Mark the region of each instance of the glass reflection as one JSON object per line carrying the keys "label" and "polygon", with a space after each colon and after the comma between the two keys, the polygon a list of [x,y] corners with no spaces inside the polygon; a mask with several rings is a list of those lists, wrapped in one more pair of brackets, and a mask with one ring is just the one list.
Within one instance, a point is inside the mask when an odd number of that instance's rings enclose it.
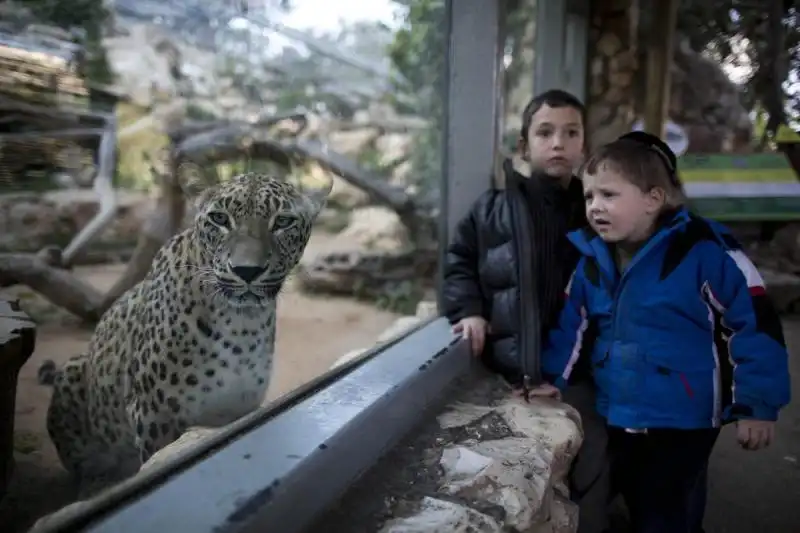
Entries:
{"label": "glass reflection", "polygon": [[[203,207],[195,202],[198,195],[245,172],[268,174],[304,187],[332,180],[332,190],[296,269],[283,287],[277,307],[274,365],[262,406],[414,324],[418,306],[428,315],[433,295],[437,256],[436,221],[441,171],[442,88],[445,58],[444,1],[351,0],[334,3],[305,0],[181,2],[119,0],[106,9],[100,0],[69,2],[29,0],[3,14],[0,30],[0,86],[4,134],[0,155],[0,205],[4,211],[3,252],[39,253],[49,278],[26,285],[7,275],[0,296],[17,300],[38,325],[36,350],[20,372],[17,389],[13,454],[16,465],[0,507],[0,522],[11,531],[26,531],[37,519],[79,498],[78,490],[59,459],[47,429],[47,410],[57,373],[71,356],[86,352],[100,315],[146,274],[159,247],[173,234],[192,225]],[[74,239],[102,209],[98,197],[104,160],[112,161],[107,177],[116,197],[116,211],[97,222],[85,239]],[[95,407],[114,402],[114,396],[73,389]],[[177,447],[194,445],[214,431],[186,432]],[[150,461],[169,463],[176,446],[169,446]],[[100,149],[101,134],[110,131],[117,141]],[[85,418],[98,431],[104,431],[102,416]],[[98,339],[111,352],[119,339]],[[162,401],[149,409],[167,409],[169,394]],[[185,334],[176,318],[173,335]],[[153,379],[161,386],[158,359]],[[203,402],[201,387],[194,401]],[[145,312],[137,320],[153,320]],[[19,49],[31,56],[20,60]]]}

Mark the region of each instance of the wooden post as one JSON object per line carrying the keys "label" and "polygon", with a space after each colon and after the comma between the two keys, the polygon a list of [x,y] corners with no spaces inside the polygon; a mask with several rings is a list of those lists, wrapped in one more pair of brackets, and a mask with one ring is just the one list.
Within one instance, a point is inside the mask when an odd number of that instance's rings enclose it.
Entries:
{"label": "wooden post", "polygon": [[653,0],[648,14],[649,22],[646,29],[647,42],[646,55],[646,70],[644,116],[644,130],[663,137],[669,108],[670,88],[670,73],[673,54],[673,45],[679,0]]}
{"label": "wooden post", "polygon": [[15,404],[18,374],[21,368],[27,361],[33,352],[35,345],[35,325],[26,314],[20,311],[16,303],[0,300],[0,499],[4,497],[13,468]]}

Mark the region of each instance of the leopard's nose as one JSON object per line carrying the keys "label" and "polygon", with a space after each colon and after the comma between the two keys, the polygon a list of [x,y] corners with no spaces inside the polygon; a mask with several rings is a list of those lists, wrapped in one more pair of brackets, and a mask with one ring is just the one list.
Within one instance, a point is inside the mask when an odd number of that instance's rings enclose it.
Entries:
{"label": "leopard's nose", "polygon": [[230,265],[230,268],[233,274],[235,275],[245,282],[249,283],[253,281],[261,275],[266,269],[266,267],[260,266],[236,266]]}

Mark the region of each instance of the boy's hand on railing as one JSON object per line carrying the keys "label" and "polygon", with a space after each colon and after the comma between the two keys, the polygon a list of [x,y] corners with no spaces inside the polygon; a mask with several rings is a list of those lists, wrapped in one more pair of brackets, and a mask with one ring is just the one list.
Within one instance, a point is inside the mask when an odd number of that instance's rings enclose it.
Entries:
{"label": "boy's hand on railing", "polygon": [[452,327],[453,334],[459,334],[470,342],[473,355],[477,356],[481,354],[484,348],[486,337],[490,330],[489,324],[483,317],[477,316],[467,317],[462,319]]}
{"label": "boy's hand on railing", "polygon": [[741,447],[746,450],[758,450],[768,447],[774,439],[775,423],[771,421],[755,420],[740,420],[736,423],[737,429],[737,439]]}

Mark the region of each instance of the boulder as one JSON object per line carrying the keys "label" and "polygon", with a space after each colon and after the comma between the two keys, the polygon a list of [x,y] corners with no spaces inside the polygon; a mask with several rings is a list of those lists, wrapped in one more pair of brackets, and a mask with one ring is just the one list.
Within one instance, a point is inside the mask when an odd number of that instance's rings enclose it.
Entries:
{"label": "boulder", "polygon": [[[49,246],[63,247],[99,212],[99,203],[93,191],[83,189],[50,191],[40,194],[27,193],[0,195],[0,252],[35,252]],[[105,230],[96,238],[95,245],[112,247],[134,244],[138,237],[141,223],[151,208],[152,202],[146,193],[118,191],[118,212]]]}
{"label": "boulder", "polygon": [[343,241],[363,249],[390,252],[402,250],[409,244],[409,236],[407,230],[400,220],[396,212],[387,208],[378,206],[370,206],[353,211],[350,216],[350,221],[348,225],[340,234]]}

